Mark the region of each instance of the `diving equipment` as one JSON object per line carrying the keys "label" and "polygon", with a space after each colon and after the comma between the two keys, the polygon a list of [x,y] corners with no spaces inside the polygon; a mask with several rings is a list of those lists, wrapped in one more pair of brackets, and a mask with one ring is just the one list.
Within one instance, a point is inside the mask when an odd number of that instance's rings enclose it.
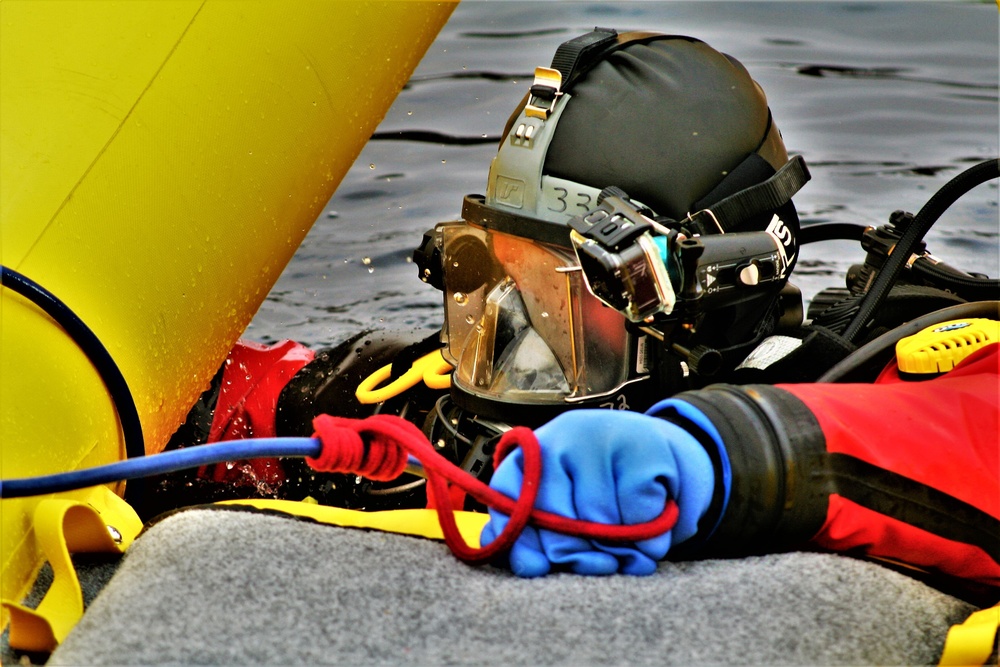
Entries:
{"label": "diving equipment", "polygon": [[793,288],[781,295],[797,255],[798,219],[790,197],[810,178],[803,159],[788,156],[761,89],[738,61],[691,37],[598,29],[560,45],[550,67],[537,67],[531,89],[509,120],[489,173],[486,194],[465,197],[461,221],[442,223],[426,234],[414,257],[422,279],[445,292],[444,358],[454,366],[451,394],[456,406],[500,422],[539,423],[566,409],[584,406],[642,410],[659,396],[706,384],[720,371],[733,368],[758,342],[778,328],[786,305],[794,325],[801,324],[801,302]]}
{"label": "diving equipment", "polygon": [[[440,453],[479,479],[491,478],[496,444],[514,426],[538,426],[569,409],[588,407],[642,411],[659,399],[721,381],[736,385],[811,382],[852,354],[851,375],[870,383],[871,358],[852,355],[865,349],[823,326],[803,323],[801,296],[788,281],[801,243],[848,237],[858,241],[868,234],[860,225],[814,225],[801,235],[791,198],[809,177],[801,157],[786,158],[759,89],[742,67],[694,39],[646,34],[622,35],[599,29],[572,49],[560,46],[553,68],[541,69],[528,97],[511,119],[492,169],[486,195],[466,195],[460,220],[441,223],[427,233],[413,257],[423,280],[443,291],[445,322],[441,332],[363,334],[317,356],[281,392],[275,414],[278,435],[307,436],[316,413],[353,417],[395,413],[421,428]],[[627,89],[621,69],[705,67],[705,60],[721,68],[743,101],[729,109],[723,134],[742,124],[758,152],[731,152],[731,168],[718,170],[702,184],[710,190],[677,209],[669,194],[644,190],[644,174],[629,173],[607,143],[598,160],[566,121],[571,110],[596,106],[594,91],[609,81]],[[422,478],[383,481],[297,469],[292,463],[280,495],[354,508],[379,509],[418,506],[428,500]],[[648,72],[638,78],[650,84],[645,96],[607,110],[623,116],[613,131],[628,134],[637,118],[652,129],[658,109],[679,105],[677,97],[710,98],[681,73],[660,79]],[[887,299],[873,334],[884,325],[893,327],[964,299],[942,289],[913,300]],[[579,139],[578,159],[607,165],[610,183],[590,179],[586,172],[551,171],[550,157],[563,134]],[[512,204],[516,195],[499,187],[500,177],[522,169],[539,191]],[[674,153],[663,158],[662,190],[670,190],[675,169],[666,159],[685,159]],[[570,199],[568,183],[579,183],[578,211],[560,209]],[[650,150],[658,149],[657,130],[643,133]],[[708,168],[705,154],[689,159],[689,168]],[[690,138],[675,136],[675,145],[693,151]],[[988,289],[993,283],[975,279],[977,289]],[[446,392],[446,363],[454,369]],[[671,97],[670,105],[657,107],[659,97]],[[977,180],[989,169],[976,167]],[[950,317],[974,316],[965,310]]]}
{"label": "diving equipment", "polygon": [[948,321],[925,329],[919,333],[901,340],[895,345],[896,357],[900,372],[912,376],[933,376],[950,370],[972,353],[986,346],[1000,342],[1000,321],[984,318],[969,318]]}

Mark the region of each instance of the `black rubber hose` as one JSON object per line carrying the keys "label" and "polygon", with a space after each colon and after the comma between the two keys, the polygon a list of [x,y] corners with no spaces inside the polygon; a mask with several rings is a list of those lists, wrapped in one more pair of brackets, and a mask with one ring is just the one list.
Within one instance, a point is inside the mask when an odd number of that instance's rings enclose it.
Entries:
{"label": "black rubber hose", "polygon": [[78,346],[94,366],[107,389],[117,412],[122,431],[128,459],[145,455],[144,437],[141,423],[133,397],[126,380],[109,352],[89,327],[64,303],[53,294],[25,276],[5,266],[0,266],[0,284],[23,296],[41,309],[58,323]]}
{"label": "black rubber hose", "polygon": [[853,371],[893,348],[900,339],[917,333],[930,326],[951,320],[978,317],[984,317],[992,319],[1000,319],[1000,301],[978,301],[948,307],[917,318],[889,331],[854,351],[821,376],[816,382],[829,383],[838,382]]}
{"label": "black rubber hose", "polygon": [[931,282],[936,286],[952,291],[964,299],[971,301],[987,300],[1000,298],[1000,280],[973,276],[958,271],[946,265],[936,264],[927,258],[921,257],[916,260],[911,267],[913,274]]}
{"label": "black rubber hose", "polygon": [[802,226],[799,232],[799,244],[804,245],[823,241],[836,240],[853,240],[860,241],[868,227],[864,225],[853,223],[821,223]]}
{"label": "black rubber hose", "polygon": [[898,242],[860,304],[859,311],[844,333],[844,339],[853,343],[868,325],[874,314],[881,306],[916,246],[945,210],[971,189],[987,181],[1000,177],[1000,160],[992,159],[969,168],[944,185],[921,209],[907,228]]}

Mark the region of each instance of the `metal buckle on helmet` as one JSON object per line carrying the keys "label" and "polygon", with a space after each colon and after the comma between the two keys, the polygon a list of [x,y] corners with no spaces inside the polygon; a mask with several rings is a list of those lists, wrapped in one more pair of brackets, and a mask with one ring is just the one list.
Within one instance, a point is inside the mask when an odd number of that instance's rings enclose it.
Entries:
{"label": "metal buckle on helmet", "polygon": [[725,230],[719,220],[711,209],[706,208],[694,213],[689,212],[684,221],[688,223],[693,229],[698,234],[714,233],[706,223],[709,219],[714,225],[720,234],[724,234]]}
{"label": "metal buckle on helmet", "polygon": [[525,113],[528,117],[539,118],[545,121],[551,113],[559,96],[561,97],[562,75],[558,70],[544,67],[536,67],[534,81],[531,87],[528,101],[525,107]]}

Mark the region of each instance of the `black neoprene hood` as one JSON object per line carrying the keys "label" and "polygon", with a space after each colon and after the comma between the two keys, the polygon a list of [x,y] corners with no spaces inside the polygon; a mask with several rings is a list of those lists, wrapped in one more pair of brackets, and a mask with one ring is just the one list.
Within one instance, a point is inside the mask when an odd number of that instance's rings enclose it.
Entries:
{"label": "black neoprene hood", "polygon": [[545,158],[544,173],[598,188],[617,186],[661,215],[680,219],[750,153],[757,152],[777,170],[789,159],[776,127],[771,121],[765,95],[740,62],[691,37],[660,36],[632,43],[613,52],[574,83],[568,92],[573,96],[562,115]]}

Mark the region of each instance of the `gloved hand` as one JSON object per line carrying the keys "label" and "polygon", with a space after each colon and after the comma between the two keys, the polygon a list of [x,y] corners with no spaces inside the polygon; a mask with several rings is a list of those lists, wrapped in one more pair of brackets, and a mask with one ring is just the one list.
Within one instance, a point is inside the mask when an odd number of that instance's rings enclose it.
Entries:
{"label": "gloved hand", "polygon": [[[563,414],[535,431],[542,452],[542,474],[535,507],[569,517],[609,524],[632,524],[651,521],[661,514],[668,499],[677,501],[680,516],[674,529],[663,535],[632,544],[593,541],[527,526],[510,552],[509,561],[513,573],[526,577],[543,576],[555,565],[579,574],[601,575],[619,572],[636,575],[652,574],[671,546],[692,537],[713,496],[715,477],[711,460],[700,443],[684,429],[662,419],[626,411],[596,410],[575,410]],[[491,479],[490,487],[517,499],[523,478],[523,453],[518,448],[504,459]],[[490,509],[490,520],[481,533],[482,546],[495,540],[509,520],[506,514]]]}

